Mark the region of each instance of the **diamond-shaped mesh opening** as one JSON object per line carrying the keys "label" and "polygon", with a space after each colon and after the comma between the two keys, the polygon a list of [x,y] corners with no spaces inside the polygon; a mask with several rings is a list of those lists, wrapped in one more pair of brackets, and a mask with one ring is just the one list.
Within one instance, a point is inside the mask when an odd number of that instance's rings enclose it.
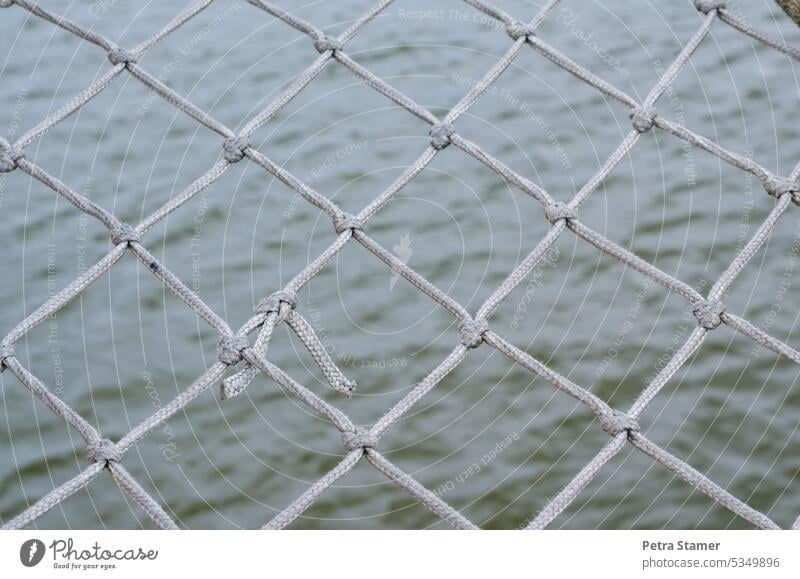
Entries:
{"label": "diamond-shaped mesh opening", "polygon": [[[31,160],[72,188],[127,223],[138,223],[188,187],[198,176],[198,167],[210,167],[221,155],[222,139],[150,91],[137,81],[123,76],[81,108],[79,112],[49,130],[34,146],[39,152],[52,151],[55,143],[65,143],[58,156],[37,154]],[[80,216],[79,211],[67,203],[68,210]],[[166,158],[165,151],[175,152],[175,158]],[[149,147],[138,146],[140,142],[149,143]]]}
{"label": "diamond-shaped mesh opening", "polygon": [[[459,0],[446,0],[434,6],[420,0],[411,0],[391,5],[376,21],[355,38],[352,44],[352,57],[358,62],[417,102],[443,116],[467,91],[460,79],[479,79],[502,55],[506,47],[505,36],[498,41],[498,34],[503,34],[501,24]],[[445,31],[447,40],[443,41]]]}
{"label": "diamond-shaped mesh opening", "polygon": [[615,243],[632,251],[648,262],[691,285],[698,279],[714,280],[721,272],[711,259],[719,255],[724,256],[723,265],[742,249],[774,206],[757,177],[721,161],[716,157],[697,147],[658,132],[640,141],[604,182],[601,194],[591,196],[581,208],[581,217],[586,225]]}
{"label": "diamond-shaped mesh opening", "polygon": [[[557,199],[567,201],[599,168],[629,130],[630,124],[625,109],[616,102],[602,96],[591,87],[580,82],[529,47],[524,48],[511,66],[459,123],[458,127],[465,137],[477,142],[512,168],[546,189]],[[470,77],[455,72],[451,77],[453,82],[468,89],[480,82],[480,77]],[[547,176],[565,175],[569,178],[553,182],[547,180]],[[557,123],[553,122],[554,117],[561,120]]]}
{"label": "diamond-shaped mesh opening", "polygon": [[[141,458],[137,457],[130,471],[137,479],[148,482],[162,495],[164,504],[168,504],[181,524],[194,528],[250,528],[260,525],[305,488],[304,481],[310,481],[320,469],[330,468],[337,460],[337,438],[330,424],[318,421],[285,397],[273,383],[257,380],[247,392],[254,403],[243,403],[237,408],[221,405],[215,393],[209,392],[168,422],[169,429],[159,428],[137,447],[144,446]],[[203,431],[215,422],[219,426],[216,437],[208,438]],[[302,434],[290,426],[299,422],[304,426]],[[221,505],[214,497],[225,497]]]}
{"label": "diamond-shaped mesh opening", "polygon": [[[300,267],[329,245],[334,236],[329,219],[317,209],[298,197],[294,191],[256,165],[241,163],[233,166],[215,182],[178,209],[181,214],[176,220],[168,218],[158,223],[145,237],[147,243],[159,260],[210,306],[233,324],[240,324],[253,315],[253,308],[260,299],[282,286],[295,275]],[[288,228],[302,233],[303,243],[285,237]],[[274,255],[276,259],[264,260],[263,255]],[[175,190],[173,198],[181,192]]]}
{"label": "diamond-shaped mesh opening", "polygon": [[[624,403],[644,386],[635,382],[635,377],[641,375],[633,369],[651,363],[653,358],[661,355],[657,345],[672,342],[671,337],[686,316],[686,302],[646,276],[571,235],[566,234],[544,253],[543,257],[524,282],[508,296],[493,319],[496,330],[530,354],[574,381],[594,391],[610,402],[609,397],[619,396]],[[698,292],[708,287],[707,283],[697,282]],[[696,323],[688,322],[690,329]]]}
{"label": "diamond-shaped mesh opening", "polygon": [[[293,79],[295,73],[309,66],[317,55],[307,37],[281,22],[273,20],[257,8],[243,3],[213,3],[201,15],[174,32],[167,41],[155,47],[143,61],[143,65],[164,83],[228,125],[234,127],[243,121],[236,109],[245,110],[247,117],[252,117],[274,99]],[[199,58],[206,62],[202,76],[195,74],[183,64]],[[246,102],[251,104],[245,107],[230,107],[230,102],[237,103]],[[274,62],[282,62],[282,67],[270,66]],[[252,50],[257,46],[258,52]]]}
{"label": "diamond-shaped mesh opening", "polygon": [[[796,62],[786,55],[770,49],[754,39],[743,39],[738,31],[727,26],[715,28],[707,41],[700,46],[686,70],[677,79],[669,97],[664,99],[664,115],[730,150],[750,155],[754,161],[779,174],[789,173],[794,166],[799,152],[796,140],[796,128],[779,120],[797,108],[799,98],[794,90],[788,88],[797,85],[799,71]],[[707,82],[708,72],[722,68],[723,72],[715,82]]]}
{"label": "diamond-shaped mesh opening", "polygon": [[[575,442],[572,436],[564,436],[565,431],[574,432],[576,425],[586,425],[589,414],[585,409],[543,380],[532,375],[492,350],[478,350],[427,396],[431,399],[420,404],[420,409],[384,437],[388,456],[409,471],[417,473],[415,477],[440,498],[459,507],[472,520],[479,523],[494,520],[490,528],[514,528],[517,524],[518,508],[509,508],[517,499],[520,481],[537,485],[540,474],[550,468],[560,456],[575,468],[580,466],[580,458],[564,454]],[[577,444],[600,438],[595,430],[589,429]],[[533,505],[520,498],[522,504],[529,510]]]}
{"label": "diamond-shaped mesh opening", "polygon": [[[311,187],[351,213],[356,213],[369,203],[421,155],[427,144],[429,127],[400,107],[362,83],[346,70],[333,64],[287,107],[281,117],[257,133],[256,142],[267,156],[276,148],[282,154],[274,160]],[[296,209],[316,216],[320,214],[311,207],[287,207],[293,215]],[[366,168],[364,164],[364,158],[376,158],[381,162]],[[298,125],[306,125],[307,131],[298,131]],[[330,220],[322,214],[321,219]]]}
{"label": "diamond-shaped mesh opening", "polygon": [[[655,58],[668,58],[678,53],[697,25],[697,15],[677,4],[643,4],[632,19],[632,13],[624,11],[624,3],[608,2],[565,2],[559,4],[542,26],[539,35],[545,42],[556,47],[577,63],[633,95],[642,98],[659,77],[652,69]],[[650,41],[654,29],[669,29],[674,41],[654,47]],[[648,78],[640,77],[641,71],[652,71]]]}
{"label": "diamond-shaped mesh opening", "polygon": [[777,475],[792,467],[791,448],[797,444],[798,429],[786,427],[791,420],[789,409],[798,378],[796,368],[781,358],[753,346],[752,342],[739,334],[729,331],[710,337],[702,351],[654,404],[647,417],[659,431],[654,438],[667,440],[670,448],[713,479],[726,482],[725,486],[739,496],[748,497],[748,503],[778,519],[795,503],[792,491],[793,485]]}
{"label": "diamond-shaped mesh opening", "polygon": [[[504,182],[477,162],[464,159],[460,151],[449,151],[439,156],[371,221],[367,231],[377,242],[465,307],[473,309],[479,306],[525,256],[528,250],[547,230],[547,224],[542,218],[540,205]],[[392,293],[398,285],[409,286],[398,281],[390,283]],[[398,274],[387,272],[391,279],[398,278]]]}
{"label": "diamond-shaped mesh opening", "polygon": [[[166,403],[215,361],[216,338],[206,324],[165,290],[139,262],[127,254],[112,270],[83,292],[81,296],[27,334],[27,366],[30,372],[107,436],[122,436],[137,423],[151,415],[155,409],[148,403],[154,396]],[[76,437],[75,444],[79,455],[85,455],[80,438]],[[82,329],[91,325],[93,332],[84,333]]]}
{"label": "diamond-shaped mesh opening", "polygon": [[[553,529],[615,529],[621,527],[635,529],[692,529],[747,528],[743,521],[705,495],[692,488],[641,453],[631,451],[612,460],[598,477],[593,480],[579,499],[575,501],[553,525]],[[634,508],[629,500],[634,493],[645,493],[649,500],[643,501],[641,508]],[[590,506],[596,501],[604,505],[603,510],[596,510]],[[703,513],[702,519],[695,513]]]}

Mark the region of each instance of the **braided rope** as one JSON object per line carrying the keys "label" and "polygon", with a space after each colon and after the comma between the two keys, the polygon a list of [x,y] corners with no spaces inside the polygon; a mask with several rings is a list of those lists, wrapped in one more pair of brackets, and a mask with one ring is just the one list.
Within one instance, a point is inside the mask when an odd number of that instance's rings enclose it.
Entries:
{"label": "braided rope", "polygon": [[[23,171],[108,228],[113,247],[105,256],[15,326],[0,342],[0,370],[6,369],[86,441],[89,466],[2,526],[10,529],[23,528],[107,471],[122,491],[160,528],[176,528],[176,523],[122,465],[127,450],[221,379],[230,365],[243,367],[221,383],[223,399],[238,395],[259,372],[329,421],[339,430],[346,453],[340,462],[265,526],[284,529],[362,458],[438,516],[456,528],[475,529],[476,525],[378,452],[380,438],[475,349],[486,344],[590,408],[611,440],[538,514],[527,527],[544,528],[569,506],[609,460],[630,444],[757,528],[778,528],[777,524],[641,434],[640,420],[647,407],[684,363],[700,348],[708,332],[724,325],[800,365],[800,352],[727,310],[721,298],[766,240],[790,204],[800,202],[800,164],[787,176],[774,175],[757,163],[659,115],[655,106],[718,19],[798,61],[800,50],[752,28],[718,1],[696,0],[696,7],[703,15],[700,26],[641,104],[537,37],[536,30],[560,1],[550,0],[530,22],[521,22],[484,0],[463,0],[504,25],[512,44],[500,59],[441,120],[348,56],[345,45],[393,1],[380,0],[337,38],[329,38],[319,28],[264,0],[249,0],[250,4],[309,36],[319,55],[272,103],[250,120],[238,134],[152,76],[137,64],[143,54],[211,5],[212,0],[197,1],[150,38],[131,50],[118,46],[102,36],[82,28],[28,0],[0,0],[0,7],[23,9],[105,50],[113,69],[11,144],[0,138],[0,172]],[[102,437],[93,426],[48,389],[15,355],[14,344],[108,271],[129,251],[169,290],[212,327],[219,337],[218,361],[178,395],[115,442]],[[699,322],[684,344],[626,411],[611,408],[604,400],[565,378],[491,330],[491,315],[542,259],[549,248],[567,231],[684,298]],[[275,327],[284,321],[295,332],[334,389],[349,396],[355,386],[330,359],[311,326],[297,310],[297,293],[353,239],[460,321],[458,342],[448,356],[370,428],[357,427],[345,414],[297,382],[266,358]],[[705,296],[585,225],[578,218],[578,209],[636,144],[641,135],[656,128],[708,151],[725,162],[757,177],[776,202],[768,217]],[[284,287],[259,302],[253,315],[237,332],[148,251],[141,238],[157,223],[216,181],[233,164],[246,159],[266,170],[330,217],[337,239]],[[366,231],[369,220],[450,144],[474,158],[541,203],[551,229],[473,314],[378,244]],[[25,148],[88,102],[126,72],[180,110],[221,137],[221,158],[203,175],[136,226],[130,226],[25,158]],[[353,216],[254,149],[248,138],[293,99],[332,61],[429,125],[429,146],[389,187]],[[632,129],[598,171],[568,203],[556,202],[545,190],[458,134],[455,122],[488,90],[526,46],[629,109]],[[777,0],[794,17],[797,13],[797,0]],[[792,528],[800,528],[799,516]]]}

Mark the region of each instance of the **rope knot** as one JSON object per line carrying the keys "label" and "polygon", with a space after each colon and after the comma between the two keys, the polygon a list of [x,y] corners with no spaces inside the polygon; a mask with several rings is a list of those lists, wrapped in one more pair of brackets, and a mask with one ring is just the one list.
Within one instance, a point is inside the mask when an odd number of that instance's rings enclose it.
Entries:
{"label": "rope knot", "polygon": [[281,308],[281,304],[287,304],[290,309],[295,309],[297,302],[297,296],[295,292],[289,289],[282,289],[275,292],[269,296],[261,299],[255,307],[255,313],[268,314],[272,312],[280,313]]}
{"label": "rope knot", "polygon": [[88,446],[87,453],[87,458],[90,463],[103,462],[120,462],[122,458],[122,454],[114,443],[109,439],[102,439]]}
{"label": "rope knot", "polygon": [[15,356],[15,350],[12,344],[0,344],[0,372],[5,371],[5,360]]}
{"label": "rope knot", "polygon": [[609,414],[604,414],[600,415],[599,419],[601,426],[610,436],[614,437],[623,431],[634,432],[641,430],[637,420],[629,415],[618,410],[614,410]]}
{"label": "rope knot", "polygon": [[638,107],[633,111],[631,112],[630,117],[634,129],[640,133],[645,133],[652,129],[655,123],[656,111],[649,107]]}
{"label": "rope knot", "polygon": [[515,21],[507,24],[506,29],[507,34],[515,41],[522,37],[527,39],[535,34],[535,29],[532,25],[519,21]]}
{"label": "rope knot", "polygon": [[342,433],[342,440],[343,444],[348,451],[353,451],[362,448],[376,448],[379,438],[367,430],[362,428],[357,428],[353,431],[346,431]]}
{"label": "rope knot", "polygon": [[328,36],[324,36],[324,37],[315,41],[314,44],[315,49],[321,54],[330,51],[334,51],[341,50],[342,44],[337,40]]}
{"label": "rope knot", "polygon": [[692,309],[692,312],[697,319],[699,325],[709,330],[717,328],[722,322],[721,316],[725,311],[725,307],[723,303],[717,300],[708,301],[704,300],[695,304]]}
{"label": "rope knot", "polygon": [[239,136],[226,138],[223,144],[224,157],[227,162],[231,164],[241,161],[245,156],[245,149],[249,147],[249,139],[245,137],[237,137]]}
{"label": "rope knot", "polygon": [[249,347],[249,343],[245,336],[230,335],[226,335],[219,339],[217,350],[219,361],[228,366],[238,364],[243,358],[243,351]]}
{"label": "rope knot", "polygon": [[115,45],[108,53],[108,59],[113,65],[124,64],[127,66],[136,63],[138,58],[134,53],[124,48]]}
{"label": "rope knot", "polygon": [[140,235],[133,227],[126,223],[120,223],[111,228],[111,240],[114,245],[118,245],[123,243],[140,242]]}
{"label": "rope knot", "polygon": [[437,150],[442,150],[451,144],[451,137],[455,132],[453,125],[449,123],[438,123],[433,125],[429,132],[431,139],[431,146]]}
{"label": "rope knot", "polygon": [[551,224],[555,224],[562,219],[567,220],[577,219],[577,214],[576,210],[567,204],[562,202],[554,202],[545,206],[545,215],[547,219]]}
{"label": "rope knot", "polygon": [[363,228],[361,223],[354,215],[347,213],[343,213],[336,216],[333,220],[333,225],[337,234],[341,234],[347,230],[362,230]]}
{"label": "rope knot", "polygon": [[7,173],[15,170],[18,166],[18,161],[24,158],[24,151],[21,149],[10,145],[0,148],[0,173]]}
{"label": "rope knot", "polygon": [[5,8],[11,6],[14,2],[14,0],[0,0],[0,8]]}
{"label": "rope knot", "polygon": [[725,7],[725,2],[718,0],[695,0],[694,4],[697,10],[707,15],[711,11],[720,9]]}
{"label": "rope knot", "polygon": [[488,329],[488,322],[484,319],[475,320],[473,319],[465,319],[459,326],[458,330],[460,343],[467,348],[472,349],[476,348],[483,343],[483,335]]}
{"label": "rope knot", "polygon": [[795,181],[786,177],[769,176],[763,183],[764,188],[768,194],[774,197],[779,198],[783,195],[788,193],[792,196],[792,200],[795,204],[800,205],[800,181]]}

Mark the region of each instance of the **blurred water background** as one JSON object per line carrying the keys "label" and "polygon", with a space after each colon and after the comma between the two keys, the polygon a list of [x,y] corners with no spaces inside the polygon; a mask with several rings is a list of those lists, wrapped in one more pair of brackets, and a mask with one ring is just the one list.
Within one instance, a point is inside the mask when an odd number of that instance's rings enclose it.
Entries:
{"label": "blurred water background", "polygon": [[[583,406],[487,347],[478,348],[381,440],[386,456],[477,523],[489,528],[517,528],[538,511],[606,442],[607,436]],[[336,429],[260,376],[240,398],[223,402],[213,387],[129,452],[124,463],[182,525],[194,528],[254,528],[263,524],[339,461],[344,452]],[[18,357],[44,382],[113,440],[170,400],[215,361],[215,335],[130,255],[76,300],[17,344]],[[627,406],[688,335],[694,323],[684,301],[568,234],[492,318],[495,331],[620,409]],[[724,327],[716,331],[657,398],[641,420],[644,433],[786,527],[800,512],[798,367]],[[329,389],[298,340],[282,327],[271,341],[269,359],[363,425],[371,424],[442,360],[455,344],[457,325],[450,315],[354,242],[301,293],[299,306],[358,390],[350,401]],[[585,223],[704,292],[775,204],[755,180],[665,133],[650,131],[582,208]],[[336,237],[328,218],[254,164],[242,162],[144,237],[150,250],[236,328],[250,316],[255,302],[282,286]],[[369,223],[370,235],[473,312],[548,230],[539,204],[451,146]],[[222,152],[220,139],[124,74],[93,101],[28,148],[27,157],[130,223],[136,223],[207,170]],[[490,91],[457,124],[457,130],[565,202],[592,176],[629,130],[628,112],[527,48]],[[355,214],[425,149],[428,127],[333,63],[252,141],[259,150]],[[800,159],[798,64],[719,22],[658,106],[659,112],[785,176]],[[242,0],[220,0],[143,57],[140,64],[224,123],[240,128],[317,56],[309,39]],[[502,29],[460,0],[398,0],[352,41],[347,50],[355,59],[441,117],[495,63],[511,42]],[[106,230],[18,170],[0,180],[2,268],[0,334],[7,331],[110,249]],[[701,23],[691,2],[567,1],[540,27],[539,36],[625,91],[641,99]],[[18,137],[110,68],[103,51],[13,6],[0,11],[0,129],[9,140]],[[633,448],[619,454],[552,528],[735,528],[748,526]],[[0,518],[6,520],[86,467],[84,443],[6,371],[0,379]],[[732,287],[727,307],[790,344],[798,344],[800,215],[790,208],[767,245]],[[293,528],[438,528],[447,526],[363,461],[293,524]],[[128,47],[146,39],[189,2],[61,2],[42,0],[43,5]],[[150,524],[105,475],[39,520],[41,528],[147,528]],[[369,7],[369,0],[278,2],[333,34],[342,30]],[[753,24],[798,46],[800,32],[771,1],[761,0],[732,7]],[[540,1],[496,0],[497,5],[526,21],[541,7]]]}

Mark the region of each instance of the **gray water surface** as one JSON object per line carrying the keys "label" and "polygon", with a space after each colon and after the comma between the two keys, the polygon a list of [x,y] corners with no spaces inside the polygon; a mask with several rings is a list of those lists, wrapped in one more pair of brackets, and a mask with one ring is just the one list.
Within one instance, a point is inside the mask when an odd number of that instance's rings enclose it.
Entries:
{"label": "gray water surface", "polygon": [[[482,527],[517,528],[537,512],[608,440],[588,409],[486,346],[475,350],[380,441],[387,457]],[[222,402],[216,385],[127,453],[124,464],[182,525],[195,528],[258,528],[293,500],[344,456],[337,430],[261,376],[242,396]],[[129,254],[94,286],[16,345],[20,361],[107,436],[115,440],[175,396],[216,360],[214,333]],[[694,323],[683,300],[567,233],[492,318],[493,330],[616,407],[626,408],[687,337]],[[662,391],[640,421],[646,435],[785,527],[800,514],[798,367],[722,326]],[[354,242],[302,291],[298,306],[359,390],[350,400],[331,390],[296,337],[281,326],[271,341],[269,359],[364,426],[373,423],[447,355],[457,341],[455,319]],[[775,204],[755,179],[664,133],[649,132],[580,209],[583,222],[701,291],[708,289]],[[235,329],[250,317],[254,303],[282,286],[336,238],[327,217],[257,166],[244,161],[146,235],[145,245]],[[368,224],[370,235],[473,312],[547,232],[540,204],[451,146]],[[221,140],[125,74],[82,109],[27,148],[27,157],[129,223],[137,223],[207,170],[221,154]],[[253,139],[254,147],[354,214],[378,194],[424,151],[429,127],[333,63]],[[527,48],[496,84],[456,125],[459,132],[565,202],[593,175],[630,129],[627,111]],[[786,176],[800,159],[800,68],[788,58],[718,23],[658,106],[658,112]],[[220,0],[148,53],[140,64],[229,127],[241,127],[317,56],[309,39],[243,1]],[[511,42],[502,29],[461,1],[398,0],[352,41],[347,50],[356,60],[441,117],[500,57]],[[19,171],[0,177],[1,335],[109,251],[106,229]],[[539,31],[540,37],[638,99],[643,97],[702,22],[691,2],[570,1],[555,10]],[[14,6],[0,11],[0,131],[12,141],[110,69],[102,51]],[[633,448],[618,454],[552,528],[739,528],[746,524]],[[6,371],[0,378],[0,522],[6,520],[86,467],[84,443]],[[800,215],[791,207],[767,244],[731,288],[727,307],[787,343],[798,344]],[[363,461],[293,524],[293,528],[437,528],[447,526]],[[167,23],[187,2],[46,2],[42,4],[131,47]],[[37,521],[42,528],[149,528],[150,523],[106,475]],[[344,29],[371,5],[365,0],[298,2],[277,2],[334,34]],[[800,32],[770,0],[735,7],[752,25],[800,46]],[[495,1],[520,19],[530,19],[542,4],[520,0]]]}

